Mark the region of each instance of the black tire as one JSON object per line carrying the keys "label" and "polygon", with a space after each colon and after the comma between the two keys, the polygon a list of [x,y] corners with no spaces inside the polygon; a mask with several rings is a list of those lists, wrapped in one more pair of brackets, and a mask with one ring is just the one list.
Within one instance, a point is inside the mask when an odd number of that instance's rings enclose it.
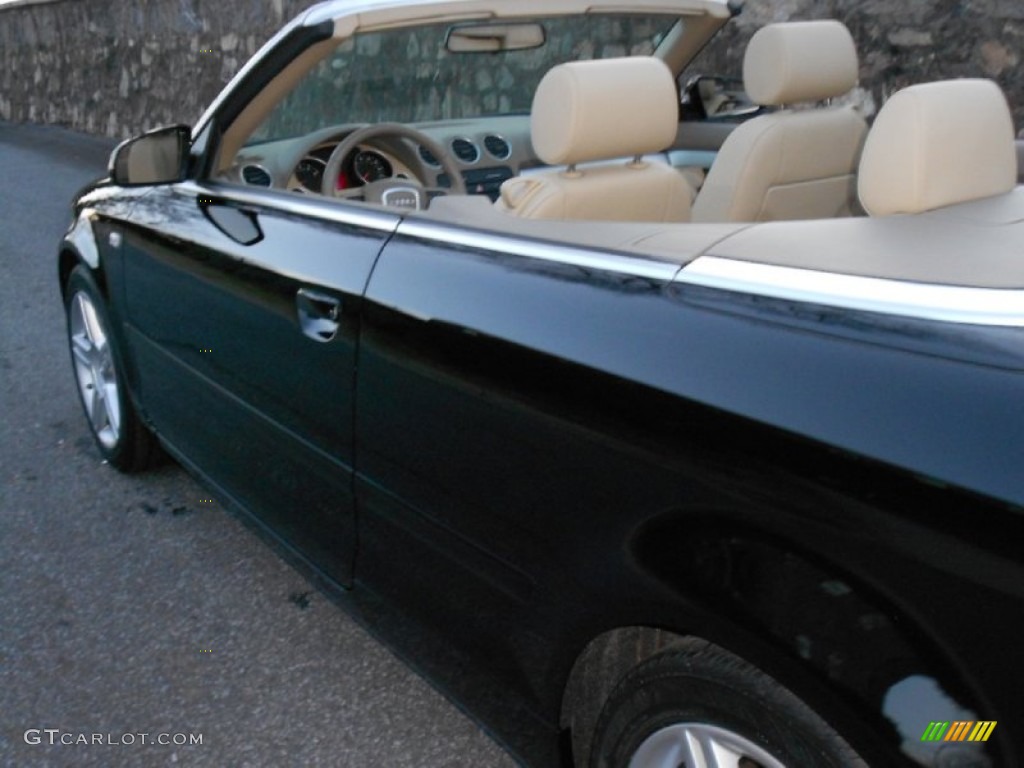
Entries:
{"label": "black tire", "polygon": [[71,355],[72,369],[80,399],[91,433],[102,456],[109,464],[124,472],[135,472],[150,466],[157,454],[156,439],[140,420],[134,408],[125,383],[123,360],[103,296],[86,266],[79,265],[71,272],[66,286],[65,301],[66,329]]}
{"label": "black tire", "polygon": [[[667,764],[649,759],[652,752],[687,733],[733,747],[739,756],[724,763],[745,768],[783,767],[788,768],[868,768],[866,764],[836,732],[796,696],[760,670],[719,647],[696,639],[688,640],[635,666],[622,680],[609,697],[598,720],[590,756],[591,768],[629,768],[634,757],[639,761],[633,768]],[[683,768],[691,765],[684,755],[672,758],[671,764]]]}

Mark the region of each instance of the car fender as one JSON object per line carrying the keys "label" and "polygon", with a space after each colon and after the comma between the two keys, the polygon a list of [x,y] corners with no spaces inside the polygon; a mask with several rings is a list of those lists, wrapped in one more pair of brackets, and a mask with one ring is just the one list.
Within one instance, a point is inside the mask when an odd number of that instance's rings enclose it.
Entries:
{"label": "car fender", "polygon": [[83,207],[78,213],[71,227],[62,241],[62,251],[68,250],[75,254],[79,261],[86,264],[93,270],[99,269],[100,263],[100,254],[93,223],[98,214],[93,207]]}
{"label": "car fender", "polygon": [[755,665],[784,685],[826,719],[872,764],[900,764],[928,767],[952,764],[981,767],[1005,764],[1010,751],[996,729],[989,744],[925,743],[921,739],[930,722],[999,720],[995,711],[979,690],[962,658],[929,640],[937,634],[924,620],[861,578],[796,541],[787,541],[737,520],[721,509],[703,514],[671,512],[645,523],[636,533],[629,554],[641,575],[655,578],[677,598],[664,604],[624,607],[620,625],[594,632],[576,656],[563,693],[561,727],[571,728],[574,753],[585,757],[602,704],[629,670],[688,636],[712,642]]}

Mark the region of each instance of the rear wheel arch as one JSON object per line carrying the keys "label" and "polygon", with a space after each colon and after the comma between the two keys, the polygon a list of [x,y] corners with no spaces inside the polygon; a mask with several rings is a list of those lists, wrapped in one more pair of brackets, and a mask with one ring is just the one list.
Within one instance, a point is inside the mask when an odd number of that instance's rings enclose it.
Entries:
{"label": "rear wheel arch", "polygon": [[765,768],[812,765],[824,768],[867,768],[868,764],[833,725],[780,681],[744,659],[708,641],[690,636],[632,668],[618,683],[605,704],[595,726],[589,754],[579,765],[594,768],[616,768],[627,765],[636,768],[667,765],[754,766]]}
{"label": "rear wheel arch", "polygon": [[[911,586],[919,565],[897,567],[898,558],[879,579],[876,566],[884,550],[859,542],[859,551],[840,525],[835,536],[768,531],[724,510],[696,515],[667,515],[643,528],[632,540],[632,554],[641,571],[708,614],[725,617],[732,626],[745,629],[758,645],[763,645],[769,658],[776,654],[796,661],[816,679],[828,682],[829,687],[880,711],[883,699],[908,678],[928,678],[961,710],[980,715],[989,704],[962,651],[945,643],[941,617],[922,609]],[[708,638],[744,656],[743,649],[734,647],[728,628],[725,635]],[[908,734],[906,721],[900,729],[905,738],[919,739],[920,733]]]}
{"label": "rear wheel arch", "polygon": [[794,685],[794,679],[805,680],[803,675],[779,674],[779,664],[761,665],[766,656],[746,651],[731,650],[700,636],[652,626],[623,626],[602,633],[589,642],[577,658],[564,689],[560,725],[572,747],[573,765],[579,768],[592,765],[592,749],[599,731],[604,731],[613,718],[609,710],[617,705],[637,674],[667,662],[671,665],[673,656],[709,654],[727,666],[746,667],[754,674],[773,683],[771,687],[777,701],[792,704],[794,712],[802,708],[807,718],[819,720],[818,726],[836,746],[838,752],[849,756],[849,761],[841,765],[864,766],[847,742],[847,734],[833,728],[829,734],[825,714],[819,713],[802,695],[806,689],[800,684]]}
{"label": "rear wheel arch", "polygon": [[590,640],[576,657],[564,689],[559,726],[569,732],[576,765],[586,765],[595,727],[604,705],[614,689],[631,670],[644,661],[667,649],[684,642],[688,636],[650,626],[623,626],[604,632]]}
{"label": "rear wheel arch", "polygon": [[[624,625],[591,634],[574,658],[563,691],[559,725],[568,732],[577,766],[587,765],[594,733],[603,708],[616,688],[639,666],[666,652],[692,647],[693,643],[712,643],[778,682],[809,707],[828,721],[835,710],[845,725],[836,730],[871,763],[889,760],[911,741],[919,741],[925,725],[905,720],[896,723],[885,707],[886,697],[900,684],[924,685],[962,710],[983,718],[988,714],[984,700],[955,656],[930,637],[928,628],[908,611],[842,569],[815,558],[804,559],[797,548],[788,548],[776,541],[771,543],[786,559],[787,567],[778,571],[780,582],[753,596],[765,598],[766,611],[760,614],[729,603],[730,595],[710,593],[699,596],[695,583],[667,582],[657,568],[643,568],[648,576],[654,575],[698,612],[687,616],[679,603],[665,604],[662,609],[645,610],[647,624]],[[807,641],[799,634],[786,635],[784,631],[794,626],[787,601],[773,599],[780,584],[792,590],[792,577],[804,582],[803,589],[822,588],[826,594],[813,609],[819,613],[832,609],[833,615],[820,615],[823,632]],[[835,660],[834,650],[847,651],[850,646],[828,645],[828,639],[848,634],[864,656],[849,655],[846,661],[853,678],[839,683],[821,659]],[[856,622],[872,628],[876,645],[866,645],[854,631]],[[927,698],[918,715],[926,720],[943,716],[929,714]],[[771,570],[754,570],[756,578],[770,577]],[[677,619],[666,625],[667,616]]]}

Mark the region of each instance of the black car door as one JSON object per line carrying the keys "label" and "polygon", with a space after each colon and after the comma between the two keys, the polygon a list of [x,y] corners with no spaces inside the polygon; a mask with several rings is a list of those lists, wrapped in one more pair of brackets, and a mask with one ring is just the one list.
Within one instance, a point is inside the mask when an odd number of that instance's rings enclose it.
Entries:
{"label": "black car door", "polygon": [[[408,218],[379,258],[366,293],[359,351],[356,421],[358,449],[356,492],[360,511],[360,578],[428,624],[442,625],[446,637],[481,657],[486,669],[513,682],[525,668],[542,680],[551,661],[543,651],[558,643],[547,634],[575,624],[574,609],[591,609],[574,598],[592,590],[612,600],[630,585],[608,582],[609,575],[622,573],[616,560],[630,512],[642,516],[670,506],[679,485],[624,440],[617,420],[646,402],[646,394],[616,378],[616,371],[650,371],[665,367],[662,340],[675,315],[662,290],[679,265],[586,252]],[[612,532],[599,550],[581,531]]]}
{"label": "black car door", "polygon": [[355,543],[352,482],[354,366],[360,299],[378,253],[399,217],[301,197],[295,194],[223,184],[186,182],[156,189],[137,206],[123,239],[127,336],[137,362],[141,408],[158,433],[185,462],[201,469],[206,478],[330,577],[345,585],[350,582]]}

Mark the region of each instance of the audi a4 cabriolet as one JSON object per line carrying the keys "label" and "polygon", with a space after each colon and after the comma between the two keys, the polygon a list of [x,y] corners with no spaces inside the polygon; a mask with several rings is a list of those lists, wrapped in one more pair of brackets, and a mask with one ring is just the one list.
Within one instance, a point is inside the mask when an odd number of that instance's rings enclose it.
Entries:
{"label": "audi a4 cabriolet", "polygon": [[1024,754],[1024,671],[1018,634],[1024,610],[1024,204],[1008,101],[993,82],[976,78],[916,85],[892,95],[870,126],[845,96],[858,84],[858,55],[850,32],[836,20],[774,24],[757,31],[744,54],[742,84],[695,70],[699,52],[739,9],[727,0],[404,0],[329,0],[302,13],[246,64],[194,126],[161,127],[117,147],[107,177],[80,193],[58,256],[74,376],[101,455],[122,471],[142,470],[160,447],[183,464],[292,560],[365,618],[528,766],[657,767],[1016,766]]}

